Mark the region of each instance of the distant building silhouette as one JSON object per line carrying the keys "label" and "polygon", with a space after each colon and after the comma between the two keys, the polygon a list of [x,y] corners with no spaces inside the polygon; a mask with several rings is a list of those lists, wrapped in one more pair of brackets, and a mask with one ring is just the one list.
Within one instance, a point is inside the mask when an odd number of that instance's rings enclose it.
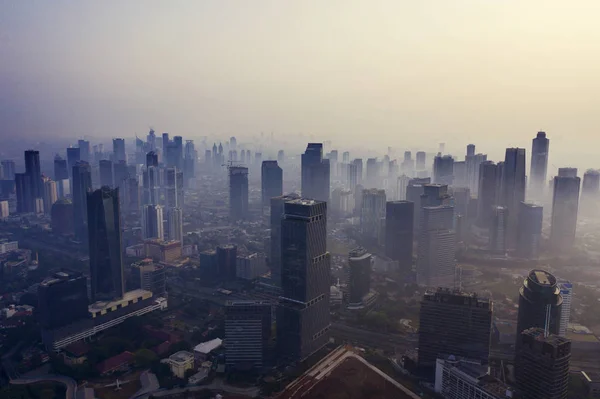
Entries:
{"label": "distant building silhouette", "polygon": [[388,201],[386,204],[385,227],[385,252],[386,256],[393,260],[397,260],[402,271],[408,271],[412,270],[414,222],[415,203],[408,201]]}
{"label": "distant building silhouette", "polygon": [[538,193],[542,193],[546,185],[547,177],[547,170],[549,150],[549,140],[546,136],[546,132],[538,132],[536,137],[532,141],[532,148],[530,168],[530,185],[532,189],[532,193],[539,195]]}
{"label": "distant building silhouette", "polygon": [[550,240],[553,250],[562,251],[571,249],[574,245],[576,232],[579,203],[580,179],[577,175],[577,169],[567,168],[560,168],[559,175],[554,178]]}
{"label": "distant building silhouette", "polygon": [[309,198],[321,201],[328,201],[330,192],[330,165],[329,160],[323,158],[323,143],[309,143],[305,152],[301,158],[301,189],[303,198]]}
{"label": "distant building silhouette", "polygon": [[231,166],[229,169],[229,217],[231,221],[245,220],[249,218],[248,207],[248,167]]}
{"label": "distant building silhouette", "polygon": [[262,207],[269,206],[271,198],[281,196],[283,193],[283,172],[277,161],[266,160],[262,162],[261,173],[261,185]]}
{"label": "distant building silhouette", "polygon": [[74,214],[73,216],[75,232],[76,237],[85,243],[87,239],[88,228],[87,227],[88,218],[87,213],[87,195],[92,189],[91,167],[88,163],[81,161],[73,166],[72,174],[73,178],[72,194],[73,208]]}
{"label": "distant building silhouette", "polygon": [[539,255],[542,235],[543,211],[543,207],[532,203],[522,202],[520,205],[518,230],[517,249],[517,255],[526,259],[537,259]]}

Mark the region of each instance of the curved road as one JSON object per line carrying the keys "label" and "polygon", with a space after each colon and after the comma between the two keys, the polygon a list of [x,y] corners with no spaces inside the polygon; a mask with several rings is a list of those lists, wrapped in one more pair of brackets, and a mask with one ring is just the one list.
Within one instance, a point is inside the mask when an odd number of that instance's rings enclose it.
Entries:
{"label": "curved road", "polygon": [[16,379],[12,379],[9,383],[19,385],[36,383],[43,382],[47,381],[60,383],[66,385],[66,399],[76,399],[77,389],[77,385],[76,381],[71,378],[65,376],[53,375],[42,375],[44,376],[28,377],[24,377]]}

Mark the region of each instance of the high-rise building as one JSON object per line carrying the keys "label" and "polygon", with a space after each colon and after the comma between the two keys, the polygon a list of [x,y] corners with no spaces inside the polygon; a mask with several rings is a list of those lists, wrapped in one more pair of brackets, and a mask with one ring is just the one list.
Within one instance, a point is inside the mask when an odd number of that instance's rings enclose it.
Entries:
{"label": "high-rise building", "polygon": [[356,169],[356,184],[362,184],[363,182],[363,164],[362,159],[358,158],[352,161],[352,164],[355,165]]}
{"label": "high-rise building", "polygon": [[168,231],[169,239],[172,240],[179,241],[183,246],[183,213],[181,208],[171,208],[167,210],[168,216]]}
{"label": "high-rise building", "polygon": [[381,163],[375,158],[368,158],[366,162],[366,185],[374,187],[380,187],[380,169]]}
{"label": "high-rise building", "polygon": [[166,133],[162,133],[162,152],[163,156],[166,156],[169,143],[169,134],[165,132]]}
{"label": "high-rise building", "polygon": [[99,168],[100,182],[101,186],[114,187],[113,174],[113,162],[109,160],[99,160]]}
{"label": "high-rise building", "polygon": [[164,172],[164,188],[165,206],[168,208],[177,207],[179,206],[178,189],[178,178],[179,176],[175,167],[170,167],[163,170]]}
{"label": "high-rise building", "polygon": [[142,238],[147,239],[155,238],[160,240],[164,240],[163,215],[163,207],[160,205],[144,205],[142,212]]}
{"label": "high-rise building", "polygon": [[[161,169],[156,166],[150,166],[145,169],[142,176],[143,180],[143,204],[148,205],[155,205],[159,204],[160,200],[160,181],[161,183],[160,175]],[[167,171],[167,177],[169,177],[169,173]]]}
{"label": "high-rise building", "polygon": [[[190,180],[191,178],[195,177],[196,169],[196,165],[198,154],[195,148],[193,140],[186,140],[184,151],[183,170],[184,178],[186,182]],[[188,187],[188,183],[184,184]]]}
{"label": "high-rise building", "polygon": [[519,214],[518,216],[520,203],[525,200],[525,187],[526,183],[525,168],[525,149],[521,148],[507,148],[506,151],[504,165],[502,175],[502,203],[496,204],[507,207],[508,211],[508,219],[507,248],[516,248],[516,240]]}
{"label": "high-rise building", "polygon": [[456,265],[455,257],[456,249],[456,237],[454,227],[454,207],[447,205],[442,205],[438,206],[427,206],[422,208],[422,217],[417,250],[417,284],[431,287],[441,287],[454,288],[456,283],[455,279]]}
{"label": "high-rise building", "polygon": [[518,387],[524,399],[567,399],[569,388],[569,371],[571,352],[571,341],[567,339],[553,334],[549,334],[541,328],[530,328],[517,335],[519,342],[515,366],[515,374]]}
{"label": "high-rise building", "polygon": [[137,288],[152,292],[153,296],[158,297],[166,297],[166,287],[165,266],[155,263],[150,259],[145,259],[132,265],[132,273],[134,280],[135,288]]}
{"label": "high-rise building", "polygon": [[122,253],[119,198],[118,189],[111,189],[107,187],[103,187],[87,194],[87,210],[91,287],[91,298],[92,302],[100,300],[111,300],[123,297],[125,291]]}
{"label": "high-rise building", "polygon": [[235,221],[248,219],[249,215],[248,210],[248,167],[231,166],[229,169],[229,216],[231,221]]}
{"label": "high-rise building", "polygon": [[574,169],[561,168],[559,171],[559,176],[554,177],[550,241],[553,249],[559,251],[569,250],[573,247],[575,240],[579,202],[580,178],[576,176],[578,170]]}
{"label": "high-rise building", "polygon": [[506,253],[507,247],[507,234],[508,212],[507,207],[497,206],[493,210],[493,218],[489,233],[489,249],[494,252],[502,254]]}
{"label": "high-rise building", "polygon": [[269,262],[271,273],[271,278],[274,284],[279,287],[281,283],[281,228],[282,218],[284,214],[284,205],[286,201],[297,199],[300,198],[295,194],[291,194],[277,197],[270,198],[270,257]]}
{"label": "high-rise building", "polygon": [[384,190],[374,189],[363,190],[362,206],[360,220],[361,231],[364,237],[377,239],[381,234],[386,212],[386,194]]}
{"label": "high-rise building", "polygon": [[123,196],[124,210],[130,213],[135,213],[139,212],[141,203],[141,190],[138,179],[134,177],[129,177],[124,184]]}
{"label": "high-rise building", "polygon": [[80,150],[80,160],[90,163],[91,161],[91,157],[90,142],[86,140],[82,139],[78,140],[78,147]]}
{"label": "high-rise building", "polygon": [[480,164],[478,190],[477,224],[481,227],[485,228],[490,227],[493,219],[494,212],[493,208],[496,203],[497,196],[498,166],[491,161],[485,161]]}
{"label": "high-rise building", "polygon": [[482,163],[487,162],[487,154],[468,154],[465,159],[466,169],[466,184],[467,186],[475,196],[479,196],[479,185],[481,165]]}
{"label": "high-rise building", "polygon": [[216,254],[217,258],[218,276],[223,280],[228,281],[232,281],[236,279],[237,263],[237,246],[233,245],[223,245],[217,247]]}
{"label": "high-rise building", "polygon": [[592,198],[597,200],[600,192],[600,171],[598,170],[590,169],[585,172],[583,180],[582,191],[582,197],[587,197]]}
{"label": "high-rise building", "polygon": [[57,187],[56,182],[44,176],[43,185],[43,197],[44,213],[50,215],[53,204],[58,200]]}
{"label": "high-rise building", "polygon": [[39,151],[31,150],[27,150],[25,153],[25,172],[29,177],[31,186],[30,191],[33,199],[43,198],[43,191],[44,193],[40,164]]}
{"label": "high-rise building", "polygon": [[543,207],[532,203],[521,202],[520,207],[520,213],[518,229],[517,250],[517,255],[526,259],[537,259],[539,255],[539,251],[542,234],[543,211]]}
{"label": "high-rise building", "polygon": [[493,304],[489,299],[478,297],[477,294],[439,288],[425,293],[421,302],[420,315],[420,323],[418,337],[418,366],[423,375],[429,378],[433,376],[437,358],[443,355],[453,354],[453,355],[481,361],[487,363],[489,357]]}
{"label": "high-rise building", "polygon": [[[277,155],[277,159],[278,163],[283,164],[285,160],[285,154],[284,150],[279,150]],[[243,154],[243,151],[242,152]]]}
{"label": "high-rise building", "polygon": [[453,168],[454,160],[452,156],[448,155],[442,156],[440,152],[434,159],[433,172],[433,183],[440,184],[453,185]]}
{"label": "high-rise building", "polygon": [[68,199],[62,198],[53,204],[51,211],[51,225],[53,233],[59,235],[70,235],[74,233],[74,222],[73,217],[74,215],[72,202]]}
{"label": "high-rise building", "polygon": [[55,181],[57,181],[64,180],[69,178],[69,172],[67,164],[67,160],[64,159],[57,154],[54,159],[54,177]]}
{"label": "high-rise building", "polygon": [[416,170],[418,171],[422,171],[426,169],[426,153],[423,151],[418,151],[416,154]]}
{"label": "high-rise building", "polygon": [[15,173],[15,186],[17,205],[17,213],[27,213],[34,212],[34,199],[33,195],[31,191],[32,187],[31,180],[30,176],[26,173]]}
{"label": "high-rise building", "polygon": [[348,261],[348,289],[349,297],[348,301],[350,306],[362,306],[363,300],[370,292],[372,261],[372,255],[363,248],[359,247],[350,251]]}
{"label": "high-rise building", "polygon": [[282,168],[278,165],[277,161],[271,161],[267,160],[262,162],[261,173],[261,184],[262,206],[269,206],[271,198],[281,196],[283,193],[283,173]]}
{"label": "high-rise building", "polygon": [[66,269],[62,269],[54,272],[39,285],[37,290],[38,298],[38,311],[41,328],[50,330],[66,326],[76,321],[89,317],[88,306],[87,279],[82,273]]}
{"label": "high-rise building", "polygon": [[421,213],[421,197],[424,193],[424,185],[430,183],[430,179],[411,179],[408,184],[406,190],[406,200],[414,203],[413,224],[414,231],[416,232],[420,229]]}
{"label": "high-rise building", "polygon": [[571,282],[567,280],[559,280],[557,283],[560,289],[560,294],[563,300],[561,308],[560,318],[559,331],[558,335],[565,337],[567,332],[569,322],[570,322],[571,305],[572,299],[573,286]]}
{"label": "high-rise building", "polygon": [[73,218],[74,222],[75,236],[85,242],[86,240],[88,230],[87,225],[88,220],[87,209],[87,194],[91,191],[92,187],[91,167],[88,163],[81,161],[73,166],[72,174],[73,178],[72,194],[73,208]]}
{"label": "high-rise building", "polygon": [[116,138],[114,139],[113,140],[113,161],[116,162],[123,161],[127,162],[125,147],[125,140],[121,138]]}
{"label": "high-rise building", "polygon": [[266,265],[266,260],[264,255],[255,252],[247,255],[238,255],[236,261],[236,278],[246,280],[255,280],[267,272]]}
{"label": "high-rise building", "polygon": [[301,189],[303,198],[310,198],[321,201],[328,201],[330,192],[330,164],[328,159],[323,159],[323,143],[309,143],[305,152],[301,157]]}
{"label": "high-rise building", "polygon": [[547,324],[549,333],[558,334],[560,325],[561,311],[563,300],[560,294],[560,289],[557,284],[556,278],[548,272],[541,270],[532,270],[524,281],[523,285],[520,289],[519,294],[519,304],[517,328],[517,337],[523,331],[533,327],[540,328],[544,328]]}
{"label": "high-rise building", "polygon": [[267,301],[245,300],[227,301],[225,305],[225,329],[226,365],[229,369],[238,370],[244,370],[261,369],[267,365],[267,356],[272,324],[271,318],[272,304]]}
{"label": "high-rise building", "polygon": [[152,166],[156,167],[159,166],[158,159],[158,155],[155,151],[151,151],[146,154],[146,166],[147,168]]}
{"label": "high-rise building", "polygon": [[15,166],[15,162],[11,160],[3,160],[1,163],[3,175],[2,178],[4,180],[14,180],[15,178],[15,173],[16,169]]}
{"label": "high-rise building", "polygon": [[129,169],[127,163],[124,161],[120,161],[113,164],[113,174],[114,178],[113,181],[114,187],[118,187],[120,190],[120,192],[123,192],[127,178],[129,177]]}
{"label": "high-rise building", "polygon": [[385,252],[386,256],[393,260],[397,260],[402,271],[410,271],[412,267],[413,247],[414,221],[415,203],[408,201],[390,201],[386,203],[385,226]]}
{"label": "high-rise building", "polygon": [[549,140],[546,136],[546,132],[538,132],[536,137],[532,141],[532,148],[530,170],[530,184],[532,188],[532,193],[541,193],[546,185],[546,181],[549,150]]}
{"label": "high-rise building", "polygon": [[467,165],[465,161],[454,161],[453,166],[453,186],[458,187],[468,187],[467,172]]}
{"label": "high-rise building", "polygon": [[0,218],[7,218],[10,214],[9,204],[8,201],[0,201]]}
{"label": "high-rise building", "polygon": [[68,171],[70,174],[70,176],[72,176],[73,168],[79,161],[81,161],[80,153],[80,149],[77,147],[78,148],[72,147],[66,148],[67,156]]}
{"label": "high-rise building", "polygon": [[331,259],[327,247],[327,203],[310,199],[296,199],[285,202],[281,229],[282,255],[281,283],[282,293],[279,299],[279,306],[277,316],[277,335],[278,352],[282,359],[302,360],[326,345],[329,340],[330,318],[329,307]]}

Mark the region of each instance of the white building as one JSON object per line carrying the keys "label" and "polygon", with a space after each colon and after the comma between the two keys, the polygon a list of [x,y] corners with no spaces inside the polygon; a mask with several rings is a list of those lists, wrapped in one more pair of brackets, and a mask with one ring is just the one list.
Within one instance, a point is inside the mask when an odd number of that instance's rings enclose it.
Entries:
{"label": "white building", "polygon": [[142,218],[142,235],[144,239],[157,238],[155,239],[164,240],[163,212],[163,207],[159,205],[147,205],[143,207]]}
{"label": "white building", "polygon": [[5,218],[9,216],[10,214],[9,205],[8,201],[0,201],[0,218]]}
{"label": "white building", "polygon": [[179,351],[168,357],[168,359],[164,359],[163,362],[169,364],[172,373],[177,377],[183,379],[187,370],[194,368],[194,354],[190,352],[186,351]]}
{"label": "white building", "polygon": [[201,363],[205,361],[210,353],[215,350],[221,347],[223,341],[219,338],[215,338],[215,339],[198,344],[194,349],[194,356],[197,363]]}
{"label": "white building", "polygon": [[572,294],[573,286],[569,281],[565,280],[559,280],[558,284],[560,288],[560,293],[563,299],[559,327],[559,336],[566,337],[567,330],[570,317]]}
{"label": "white building", "polygon": [[18,249],[18,241],[13,241],[9,242],[0,242],[0,254],[3,254]]}
{"label": "white building", "polygon": [[49,215],[51,211],[52,205],[58,200],[57,187],[56,182],[50,179],[46,179],[43,184],[44,191],[43,198],[44,212]]}
{"label": "white building", "polygon": [[183,246],[183,214],[181,208],[172,208],[168,210],[168,229],[169,239],[181,242]]}

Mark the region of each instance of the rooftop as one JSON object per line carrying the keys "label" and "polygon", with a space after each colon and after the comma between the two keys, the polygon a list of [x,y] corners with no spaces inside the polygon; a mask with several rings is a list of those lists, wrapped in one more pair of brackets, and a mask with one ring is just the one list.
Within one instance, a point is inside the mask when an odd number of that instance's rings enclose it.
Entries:
{"label": "rooftop", "polygon": [[193,353],[186,351],[179,351],[173,354],[174,355],[169,356],[169,360],[176,363],[183,363],[192,360],[194,357]]}
{"label": "rooftop", "polygon": [[135,290],[126,292],[122,298],[109,301],[99,301],[92,304],[88,308],[90,313],[94,313],[114,307],[120,304],[127,304],[131,300],[141,299],[139,298],[146,299],[152,297],[152,292],[140,289]]}
{"label": "rooftop", "polygon": [[194,349],[195,352],[198,352],[203,354],[207,354],[214,350],[218,348],[222,345],[222,340],[218,338],[215,338],[215,339],[198,344]]}
{"label": "rooftop", "polygon": [[538,284],[542,286],[552,286],[556,284],[556,279],[553,275],[546,271],[537,269],[538,270],[532,270],[529,274],[529,279]]}

